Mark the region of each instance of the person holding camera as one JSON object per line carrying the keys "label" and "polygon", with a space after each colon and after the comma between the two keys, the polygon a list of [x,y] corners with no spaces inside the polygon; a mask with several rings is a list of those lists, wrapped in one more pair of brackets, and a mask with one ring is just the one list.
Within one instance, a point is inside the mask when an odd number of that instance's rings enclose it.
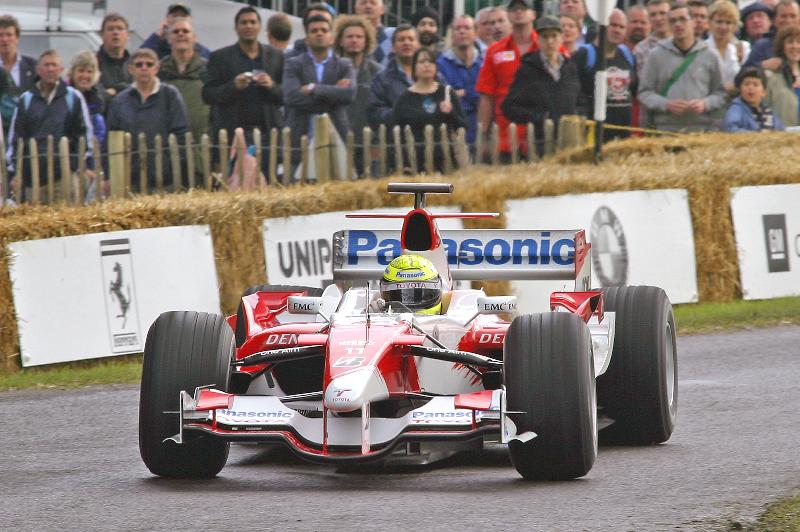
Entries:
{"label": "person holding camera", "polygon": [[211,123],[213,135],[217,136],[219,129],[225,129],[228,133],[228,138],[232,139],[236,128],[243,128],[248,145],[253,143],[253,129],[258,128],[261,132],[262,144],[264,148],[263,169],[268,168],[268,145],[271,128],[282,128],[282,117],[280,109],[283,102],[282,87],[283,55],[280,50],[258,41],[262,26],[261,16],[255,8],[246,5],[238,11],[235,18],[235,30],[238,36],[238,43],[216,50],[211,54],[207,67],[207,77],[202,90],[202,98],[211,108]]}

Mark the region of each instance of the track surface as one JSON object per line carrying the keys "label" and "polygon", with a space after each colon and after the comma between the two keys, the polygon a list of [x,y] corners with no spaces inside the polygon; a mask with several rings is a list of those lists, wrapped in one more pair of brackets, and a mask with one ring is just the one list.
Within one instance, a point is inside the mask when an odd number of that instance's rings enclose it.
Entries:
{"label": "track surface", "polygon": [[433,468],[353,474],[336,473],[332,468],[301,463],[286,453],[263,448],[235,447],[221,477],[209,482],[166,481],[152,477],[138,458],[137,429],[137,387],[98,387],[75,391],[30,391],[0,394],[0,476],[3,496],[0,505],[0,530],[80,530],[157,529],[184,530],[211,527],[233,530],[267,529],[338,530],[430,529],[443,530],[509,529],[538,530],[710,530],[734,520],[752,520],[766,503],[800,488],[800,326],[679,338],[680,387],[678,425],[672,438],[666,445],[643,448],[603,447],[593,470],[582,480],[554,483],[528,483],[520,480],[499,446],[481,454],[466,455]]}

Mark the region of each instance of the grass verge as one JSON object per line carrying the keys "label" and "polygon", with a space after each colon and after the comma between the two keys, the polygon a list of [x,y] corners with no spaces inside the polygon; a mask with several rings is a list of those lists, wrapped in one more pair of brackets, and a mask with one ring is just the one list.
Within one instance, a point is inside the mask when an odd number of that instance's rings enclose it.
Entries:
{"label": "grass verge", "polygon": [[729,532],[742,530],[748,532],[763,532],[796,531],[800,530],[800,494],[795,496],[782,499],[769,505],[765,509],[754,523],[744,524],[737,521],[731,523],[726,527]]}
{"label": "grass verge", "polygon": [[[785,324],[800,324],[800,298],[785,298],[763,301],[738,301],[734,303],[677,305],[675,309],[675,318],[679,334],[691,334],[763,327]],[[0,374],[0,391],[36,388],[71,388],[94,385],[139,383],[141,376],[141,355],[130,355],[116,358],[67,363],[44,367],[31,368],[8,374]]]}

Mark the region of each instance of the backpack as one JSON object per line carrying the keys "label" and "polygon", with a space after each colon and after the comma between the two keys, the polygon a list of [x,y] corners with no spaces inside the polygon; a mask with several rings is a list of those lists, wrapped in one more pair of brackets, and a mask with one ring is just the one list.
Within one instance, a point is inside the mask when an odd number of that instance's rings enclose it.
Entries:
{"label": "backpack", "polygon": [[[66,96],[66,100],[68,111],[71,115],[74,107],[75,95],[75,88],[68,86],[66,88],[67,92]],[[23,103],[23,107],[26,112],[28,111],[33,95],[32,91],[27,91],[22,95]]]}
{"label": "backpack", "polygon": [[[595,47],[589,44],[586,44],[581,47],[587,50],[587,62],[586,67],[589,71],[595,66],[597,53]],[[623,44],[616,46],[631,67],[635,67],[635,59],[629,48]]]}

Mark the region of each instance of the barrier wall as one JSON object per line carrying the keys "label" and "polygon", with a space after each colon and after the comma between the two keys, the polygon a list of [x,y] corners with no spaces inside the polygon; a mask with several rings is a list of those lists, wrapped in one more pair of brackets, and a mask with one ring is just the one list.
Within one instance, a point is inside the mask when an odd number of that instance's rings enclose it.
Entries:
{"label": "barrier wall", "polygon": [[[607,146],[605,163],[595,166],[581,162],[591,159],[587,149],[561,155],[559,161],[504,167],[473,166],[458,176],[417,178],[421,181],[442,180],[455,184],[453,196],[431,196],[431,207],[445,203],[469,211],[495,211],[503,213],[507,200],[625,190],[687,189],[693,232],[699,301],[728,301],[742,296],[730,206],[730,188],[745,186],[800,183],[800,155],[796,147],[797,137],[790,134],[760,135],[728,135],[718,134],[654,140],[638,139]],[[28,207],[0,210],[0,243],[7,251],[9,243],[25,240],[154,227],[207,224],[211,228],[222,310],[232,313],[245,286],[266,282],[262,227],[265,218],[409,205],[410,198],[385,194],[387,182],[401,179],[393,178],[384,180],[335,183],[287,188],[273,188],[263,192],[227,194],[196,192],[178,196],[148,197],[81,207]],[[0,349],[3,370],[12,371],[20,368],[18,338],[6,252],[0,258]],[[503,216],[493,220],[464,220],[464,227],[505,227],[506,221]],[[509,291],[508,283],[486,283],[488,291]]]}

